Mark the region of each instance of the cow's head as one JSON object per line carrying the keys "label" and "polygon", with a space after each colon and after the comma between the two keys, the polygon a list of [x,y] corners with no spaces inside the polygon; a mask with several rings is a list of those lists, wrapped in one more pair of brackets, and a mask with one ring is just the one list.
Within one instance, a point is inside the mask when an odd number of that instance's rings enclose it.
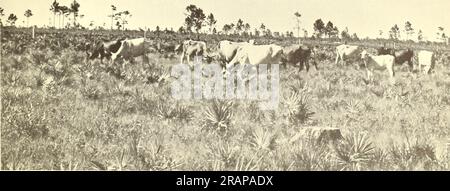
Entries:
{"label": "cow's head", "polygon": [[366,50],[362,50],[361,55],[361,59],[366,60],[368,58],[369,54]]}
{"label": "cow's head", "polygon": [[274,58],[281,57],[283,54],[283,48],[280,46],[274,45],[271,47],[272,55],[271,54],[272,58]]}
{"label": "cow's head", "polygon": [[112,44],[108,44],[106,47],[104,44],[104,54],[113,53],[117,53],[122,45],[123,45],[123,41],[126,39],[120,39],[118,40]]}
{"label": "cow's head", "polygon": [[93,44],[89,44],[87,45],[88,47],[86,53],[87,54],[87,58],[91,60],[95,59],[102,55],[104,52],[104,48],[103,44],[104,43],[98,42]]}
{"label": "cow's head", "polygon": [[179,44],[175,46],[174,51],[176,54],[180,54],[183,50],[183,44]]}

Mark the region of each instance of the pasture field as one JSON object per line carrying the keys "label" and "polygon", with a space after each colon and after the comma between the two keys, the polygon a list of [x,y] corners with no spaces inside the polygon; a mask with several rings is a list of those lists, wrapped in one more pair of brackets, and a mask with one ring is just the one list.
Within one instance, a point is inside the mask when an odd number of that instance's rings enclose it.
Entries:
{"label": "pasture field", "polygon": [[[382,170],[450,170],[450,63],[446,60],[437,64],[432,74],[426,75],[418,72],[408,73],[406,67],[396,65],[396,84],[391,86],[385,72],[375,72],[375,83],[367,85],[365,81],[365,70],[354,67],[354,62],[345,66],[336,66],[332,57],[320,60],[318,72],[313,67],[308,73],[291,66],[286,69],[280,67],[281,87],[280,108],[276,111],[260,111],[255,101],[177,101],[172,98],[170,68],[179,62],[178,56],[172,58],[154,53],[147,55],[147,59],[138,58],[134,64],[125,61],[112,65],[98,61],[85,62],[86,54],[73,47],[62,48],[56,51],[45,47],[41,49],[28,49],[19,54],[9,53],[1,55],[1,170],[147,170],[156,171],[187,170],[283,170],[291,171]],[[343,139],[333,143],[321,143],[307,137],[296,139],[302,128],[332,127],[341,129]]]}

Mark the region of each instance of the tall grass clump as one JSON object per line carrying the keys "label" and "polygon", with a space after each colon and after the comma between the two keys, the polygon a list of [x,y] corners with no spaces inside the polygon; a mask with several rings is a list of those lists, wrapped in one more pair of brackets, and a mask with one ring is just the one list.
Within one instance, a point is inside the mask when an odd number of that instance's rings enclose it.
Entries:
{"label": "tall grass clump", "polygon": [[373,144],[365,134],[354,133],[354,134],[344,137],[344,139],[334,147],[335,157],[339,166],[340,170],[351,170],[351,171],[367,169],[367,167],[373,157],[374,152],[375,148]]}
{"label": "tall grass clump", "polygon": [[233,102],[220,100],[214,100],[206,110],[204,110],[204,117],[202,121],[203,130],[204,129],[217,131],[221,133],[224,133],[228,131],[231,125],[231,120],[233,116]]}
{"label": "tall grass clump", "polygon": [[309,95],[306,92],[304,88],[303,90],[299,91],[293,91],[290,95],[290,96],[285,99],[285,103],[284,104],[287,110],[287,111],[286,115],[289,121],[295,124],[304,124],[310,121],[315,113],[315,112],[311,111],[310,107],[309,107],[308,103],[310,99]]}

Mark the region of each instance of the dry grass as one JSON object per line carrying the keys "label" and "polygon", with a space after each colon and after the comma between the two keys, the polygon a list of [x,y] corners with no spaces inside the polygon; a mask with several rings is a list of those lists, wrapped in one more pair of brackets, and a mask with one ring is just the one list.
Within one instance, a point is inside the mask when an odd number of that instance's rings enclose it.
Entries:
{"label": "dry grass", "polygon": [[[429,76],[398,72],[396,86],[390,86],[384,73],[377,73],[377,82],[368,86],[363,82],[364,72],[351,66],[338,68],[329,61],[321,62],[320,70],[300,73],[281,70],[282,102],[277,112],[260,111],[254,102],[189,101],[183,102],[171,99],[168,72],[177,59],[163,59],[156,55],[150,55],[147,64],[138,59],[135,64],[115,65],[102,65],[97,61],[86,64],[82,53],[64,49],[59,55],[45,49],[20,56],[4,55],[2,59],[2,111],[1,120],[2,170],[24,170],[28,169],[45,170],[450,170],[448,163],[449,157],[445,146],[450,134],[450,77],[447,65],[438,66],[435,73]],[[305,125],[339,127],[346,137],[336,145],[325,145],[306,139],[291,143],[284,141],[293,137]]]}

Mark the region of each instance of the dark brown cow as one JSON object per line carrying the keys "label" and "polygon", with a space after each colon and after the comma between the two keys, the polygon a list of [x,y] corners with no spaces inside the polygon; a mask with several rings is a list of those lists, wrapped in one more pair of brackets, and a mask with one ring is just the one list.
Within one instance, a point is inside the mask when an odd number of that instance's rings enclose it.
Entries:
{"label": "dark brown cow", "polygon": [[316,47],[312,48],[304,45],[291,45],[293,46],[286,47],[283,49],[284,55],[282,59],[282,62],[285,68],[287,64],[297,65],[295,64],[299,63],[300,65],[299,71],[302,71],[306,66],[306,70],[309,71],[309,61],[312,60],[316,70],[318,70],[316,60],[314,60]]}

